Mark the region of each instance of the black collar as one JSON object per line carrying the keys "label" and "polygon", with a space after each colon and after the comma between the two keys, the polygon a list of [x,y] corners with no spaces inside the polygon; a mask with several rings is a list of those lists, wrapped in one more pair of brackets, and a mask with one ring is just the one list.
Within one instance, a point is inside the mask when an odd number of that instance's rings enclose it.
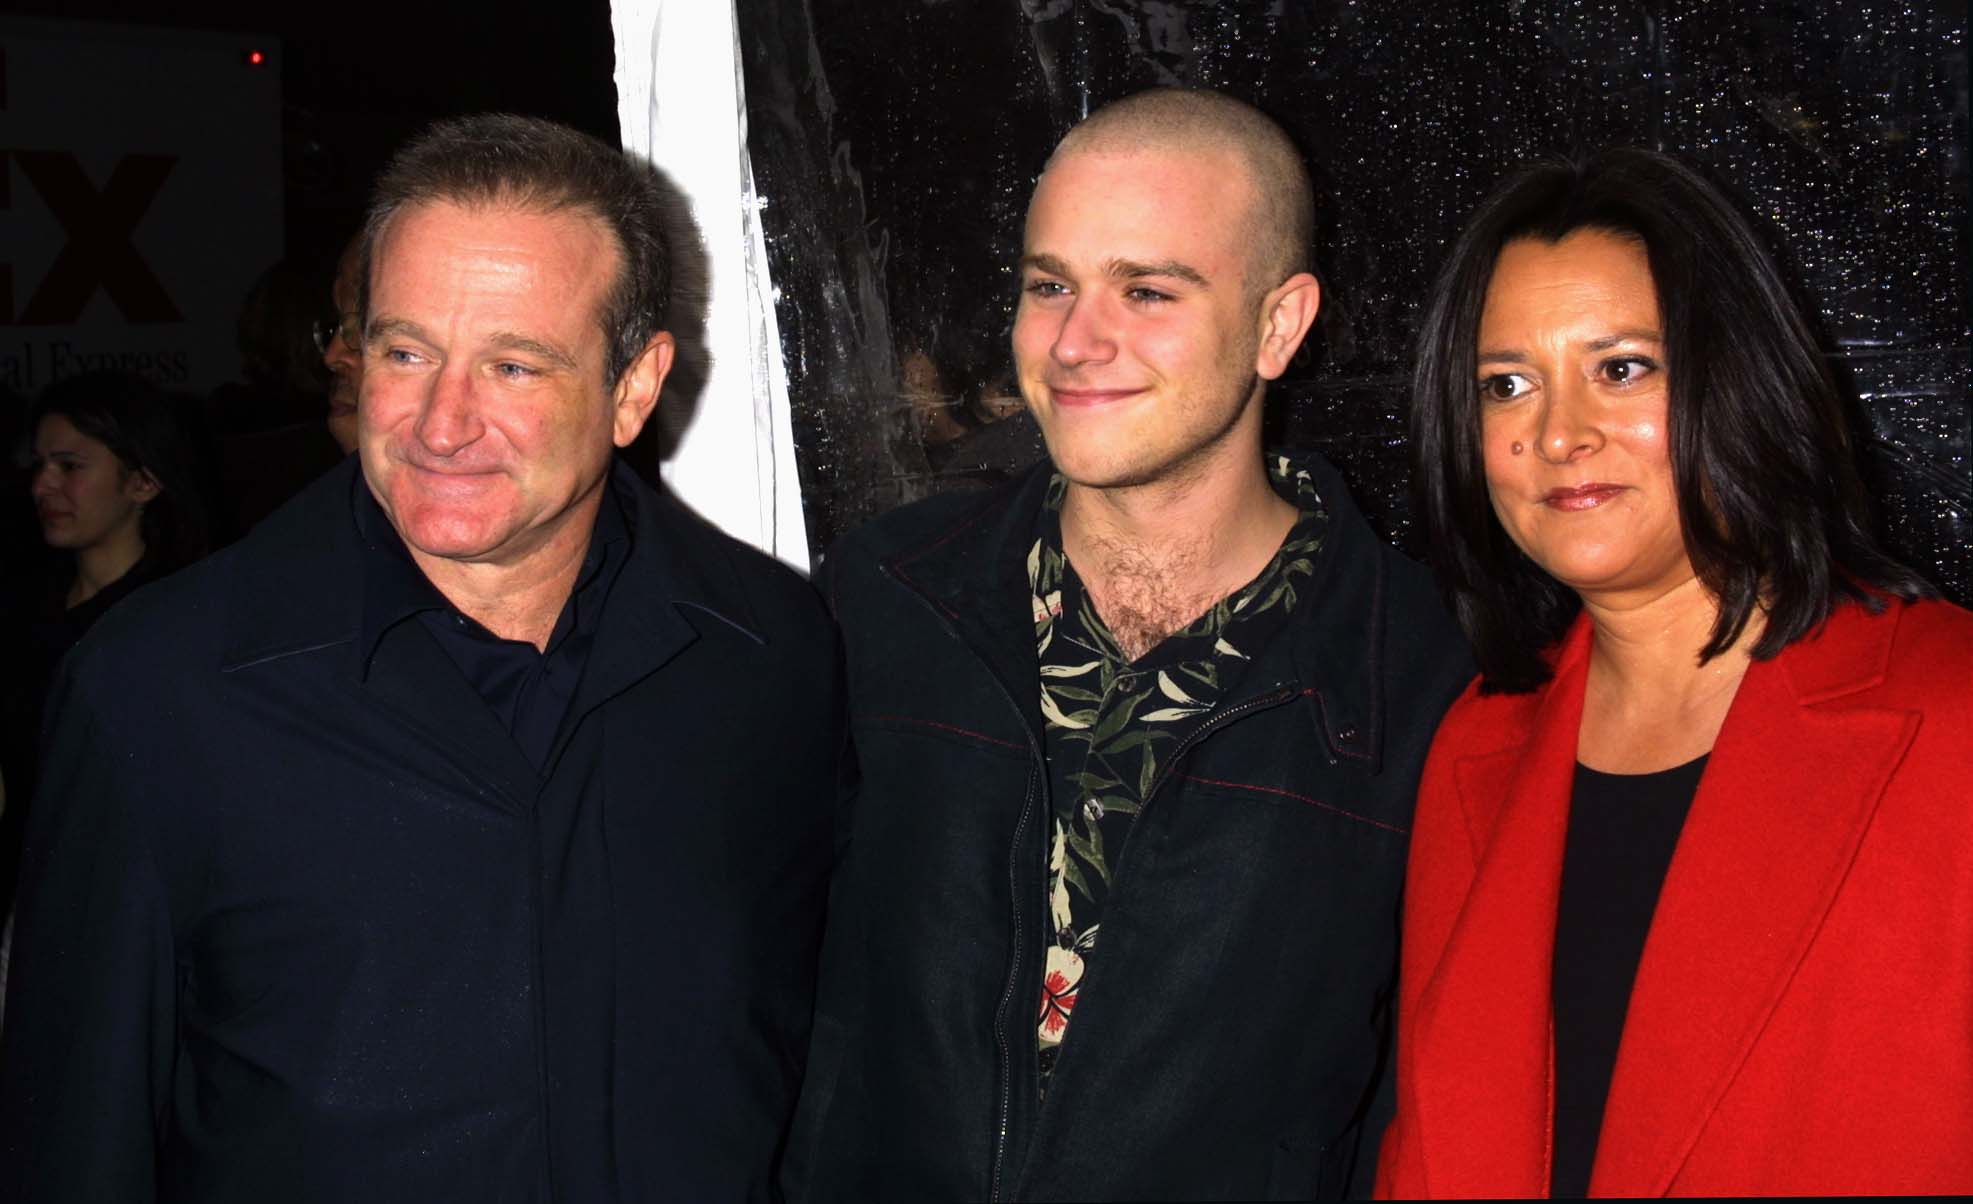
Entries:
{"label": "black collar", "polygon": [[[457,614],[455,607],[417,566],[403,540],[364,480],[360,477],[351,484],[351,503],[357,534],[362,597],[356,649],[363,675],[367,673],[379,643],[390,627],[418,613],[435,609]],[[619,564],[628,550],[629,534],[615,490],[605,487],[577,579],[548,644],[550,649],[583,617],[576,612],[588,587],[607,564]]]}
{"label": "black collar", "polygon": [[[1388,558],[1399,556],[1369,528],[1332,464],[1315,453],[1269,451],[1269,457],[1285,454],[1293,471],[1308,470],[1329,517],[1309,594],[1298,605],[1290,636],[1291,670],[1317,707],[1322,734],[1336,755],[1379,766],[1384,715],[1382,667]],[[991,491],[982,502],[933,538],[884,561],[885,572],[935,606],[1018,699],[1033,694],[1034,644],[1024,560],[1053,467],[1045,461]],[[1038,710],[1029,719],[1039,740]]]}
{"label": "black collar", "polygon": [[[352,456],[310,485],[225,553],[226,639],[222,667],[228,671],[314,649],[347,645],[351,672],[360,675],[369,647],[361,642],[365,626],[365,587],[361,570],[366,554],[353,500],[362,483],[357,456]],[[630,552],[613,589],[650,602],[668,601],[687,625],[709,617],[765,643],[748,590],[734,559],[748,554],[674,501],[646,485],[620,461],[613,466],[609,487],[617,502]],[[617,608],[626,617],[650,614],[648,603]],[[654,616],[636,626],[656,623]]]}

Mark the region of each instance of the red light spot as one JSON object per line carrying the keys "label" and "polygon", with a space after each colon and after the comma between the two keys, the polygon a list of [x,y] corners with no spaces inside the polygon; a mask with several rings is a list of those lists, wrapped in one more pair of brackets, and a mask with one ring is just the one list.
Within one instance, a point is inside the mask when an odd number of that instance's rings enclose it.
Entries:
{"label": "red light spot", "polygon": [[258,50],[253,50],[248,53],[247,60],[250,65],[258,66],[264,64],[266,57],[264,53]]}

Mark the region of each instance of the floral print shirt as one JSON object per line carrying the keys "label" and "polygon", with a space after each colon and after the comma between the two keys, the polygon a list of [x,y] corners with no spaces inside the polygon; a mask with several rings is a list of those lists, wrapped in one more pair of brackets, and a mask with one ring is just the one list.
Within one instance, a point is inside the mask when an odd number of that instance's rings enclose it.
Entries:
{"label": "floral print shirt", "polygon": [[1270,473],[1277,492],[1293,499],[1301,515],[1273,559],[1251,583],[1229,595],[1134,662],[1126,660],[1064,554],[1059,514],[1067,483],[1058,473],[1049,484],[1027,563],[1037,641],[1040,693],[1052,803],[1050,852],[1047,870],[1050,922],[1037,1031],[1044,1091],[1099,941],[1102,911],[1134,821],[1175,751],[1229,693],[1245,664],[1282,628],[1311,578],[1328,519],[1310,475],[1284,457],[1269,456]]}

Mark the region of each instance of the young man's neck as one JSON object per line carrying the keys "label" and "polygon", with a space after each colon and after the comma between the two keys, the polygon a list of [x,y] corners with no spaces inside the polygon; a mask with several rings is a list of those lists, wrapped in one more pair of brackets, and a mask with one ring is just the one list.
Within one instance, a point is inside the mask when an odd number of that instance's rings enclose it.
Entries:
{"label": "young man's neck", "polygon": [[1124,654],[1134,660],[1257,576],[1273,558],[1297,518],[1296,508],[1273,491],[1258,447],[1222,453],[1194,470],[1144,485],[1105,489],[1068,485],[1061,514],[1064,551]]}

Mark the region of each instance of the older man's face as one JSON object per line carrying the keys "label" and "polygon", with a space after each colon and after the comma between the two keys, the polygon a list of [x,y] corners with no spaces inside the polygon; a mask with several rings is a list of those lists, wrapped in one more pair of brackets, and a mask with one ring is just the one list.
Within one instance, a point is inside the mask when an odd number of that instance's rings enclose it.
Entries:
{"label": "older man's face", "polygon": [[563,549],[586,542],[613,449],[634,440],[650,409],[605,380],[607,350],[597,317],[621,256],[603,223],[581,212],[536,213],[509,207],[466,207],[440,202],[413,206],[390,220],[374,257],[358,427],[363,470],[370,487],[415,555],[510,567],[559,544]]}

